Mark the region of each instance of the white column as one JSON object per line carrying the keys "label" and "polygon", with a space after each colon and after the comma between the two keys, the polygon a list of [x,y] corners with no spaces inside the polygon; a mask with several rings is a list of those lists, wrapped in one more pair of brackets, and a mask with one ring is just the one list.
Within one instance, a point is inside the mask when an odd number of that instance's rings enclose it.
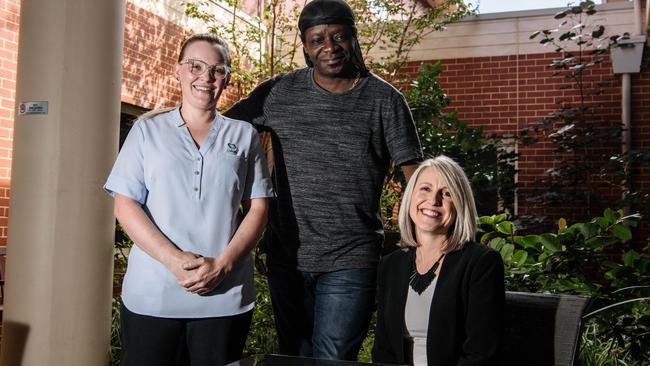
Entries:
{"label": "white column", "polygon": [[[7,265],[0,364],[8,366],[22,365],[93,366],[106,364],[109,342],[114,220],[112,214],[112,201],[101,188],[116,155],[119,121],[124,8],[124,0],[29,0],[21,3],[16,105],[18,109],[15,120]],[[47,113],[43,104],[31,105],[33,110],[42,114],[20,114],[21,103],[47,101]],[[22,104],[28,112],[31,104]]]}

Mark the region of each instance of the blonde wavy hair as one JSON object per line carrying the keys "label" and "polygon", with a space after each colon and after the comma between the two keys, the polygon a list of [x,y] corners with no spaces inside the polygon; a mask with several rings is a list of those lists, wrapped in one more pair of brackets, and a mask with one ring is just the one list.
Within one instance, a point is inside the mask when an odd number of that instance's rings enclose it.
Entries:
{"label": "blonde wavy hair", "polygon": [[409,214],[409,210],[411,203],[415,185],[421,172],[428,168],[434,169],[443,179],[451,194],[451,198],[456,212],[456,216],[448,234],[447,245],[443,248],[444,252],[459,250],[468,242],[474,240],[477,230],[477,222],[478,216],[472,190],[468,179],[460,165],[446,155],[441,155],[434,158],[428,159],[420,164],[410,179],[404,192],[399,212],[398,219],[401,237],[399,246],[404,249],[420,246],[416,241],[414,224]]}

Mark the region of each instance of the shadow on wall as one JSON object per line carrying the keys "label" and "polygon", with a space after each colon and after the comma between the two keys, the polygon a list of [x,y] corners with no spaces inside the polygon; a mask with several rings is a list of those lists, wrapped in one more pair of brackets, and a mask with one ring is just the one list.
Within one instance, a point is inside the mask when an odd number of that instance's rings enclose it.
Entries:
{"label": "shadow on wall", "polygon": [[[25,324],[11,321],[3,321],[2,325],[4,338],[2,341],[3,348],[7,349],[11,349],[14,351],[7,353],[5,352],[0,359],[6,365],[21,365],[29,331],[29,326]],[[7,357],[11,357],[11,359],[7,359]]]}

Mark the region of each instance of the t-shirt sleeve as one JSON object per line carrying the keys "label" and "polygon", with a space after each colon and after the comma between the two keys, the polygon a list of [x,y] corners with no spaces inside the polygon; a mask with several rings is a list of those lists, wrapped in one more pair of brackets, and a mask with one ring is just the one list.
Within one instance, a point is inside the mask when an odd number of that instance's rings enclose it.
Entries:
{"label": "t-shirt sleeve", "polygon": [[255,130],[251,129],[252,133],[251,140],[251,145],[247,162],[248,163],[245,188],[243,193],[242,200],[249,200],[255,198],[274,197],[273,186],[270,177],[269,169],[262,145],[261,146],[260,138]]}
{"label": "t-shirt sleeve", "polygon": [[398,166],[409,161],[422,159],[423,155],[416,127],[412,115],[405,99],[399,92],[395,91],[391,98],[390,106],[385,111],[383,121],[384,136],[391,158]]}
{"label": "t-shirt sleeve", "polygon": [[144,156],[143,152],[144,142],[144,137],[140,119],[134,123],[118,155],[117,159],[109,176],[103,188],[105,191],[113,196],[117,193],[128,197],[135,200],[141,204],[145,203],[148,192],[144,180]]}
{"label": "t-shirt sleeve", "polygon": [[264,81],[257,86],[247,97],[239,101],[222,114],[225,116],[237,120],[242,120],[250,123],[263,124],[264,106],[267,103],[274,85],[281,79],[281,73],[272,78]]}

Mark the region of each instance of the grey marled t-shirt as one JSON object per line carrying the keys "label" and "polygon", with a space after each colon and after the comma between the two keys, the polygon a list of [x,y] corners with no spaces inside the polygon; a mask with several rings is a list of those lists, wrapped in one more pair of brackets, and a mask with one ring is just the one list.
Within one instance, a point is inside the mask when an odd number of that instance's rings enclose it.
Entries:
{"label": "grey marled t-shirt", "polygon": [[329,272],[342,269],[371,268],[377,265],[383,237],[383,229],[380,214],[380,197],[384,180],[390,160],[400,164],[423,157],[412,116],[403,96],[392,86],[373,74],[363,78],[355,88],[342,94],[333,94],[321,88],[312,80],[312,68],[303,68],[289,73],[281,74],[260,84],[249,97],[236,104],[225,115],[255,123],[259,129],[272,132],[275,161],[275,181],[277,198],[271,205],[271,221],[264,240],[270,261],[296,267],[300,270],[312,272]]}

